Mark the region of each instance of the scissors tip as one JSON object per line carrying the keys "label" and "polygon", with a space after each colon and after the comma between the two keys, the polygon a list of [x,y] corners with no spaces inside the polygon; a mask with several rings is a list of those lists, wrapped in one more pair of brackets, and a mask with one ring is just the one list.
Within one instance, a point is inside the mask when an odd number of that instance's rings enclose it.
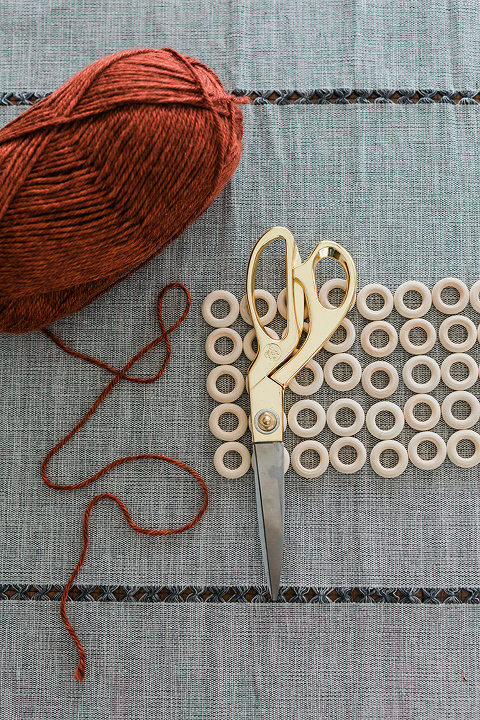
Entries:
{"label": "scissors tip", "polygon": [[271,580],[270,581],[268,587],[271,599],[271,601],[275,602],[278,598],[280,586],[279,585],[279,580],[273,584]]}

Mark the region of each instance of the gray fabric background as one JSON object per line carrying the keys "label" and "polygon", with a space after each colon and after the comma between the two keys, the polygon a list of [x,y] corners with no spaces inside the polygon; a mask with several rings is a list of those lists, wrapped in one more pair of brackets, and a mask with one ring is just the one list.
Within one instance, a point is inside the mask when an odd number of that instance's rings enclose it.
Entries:
{"label": "gray fabric background", "polygon": [[[241,295],[249,252],[257,238],[272,225],[285,225],[293,231],[303,257],[320,238],[338,240],[351,251],[359,271],[359,286],[378,280],[393,289],[409,278],[429,284],[448,274],[472,284],[479,276],[478,107],[414,106],[245,107],[244,155],[235,176],[205,215],[153,263],[81,312],[52,326],[69,345],[119,366],[157,334],[154,302],[166,282],[183,280],[192,291],[193,307],[187,320],[172,338],[172,362],[155,386],[118,386],[85,428],[53,461],[50,472],[60,481],[76,482],[118,456],[143,452],[164,452],[189,461],[205,478],[212,493],[208,514],[192,532],[177,537],[147,538],[130,532],[115,506],[95,507],[89,552],[79,583],[264,585],[251,476],[228,482],[214,473],[212,459],[217,443],[208,432],[208,415],[214,404],[204,389],[210,364],[202,347],[209,330],[199,314],[202,298],[220,286]],[[87,683],[81,688],[74,681],[75,650],[58,617],[58,603],[8,602],[0,604],[0,703],[3,717],[142,718],[288,717],[297,718],[445,718],[478,716],[478,610],[474,607],[324,607],[70,604],[69,613],[87,650]],[[478,9],[474,3],[340,3],[211,4],[74,2],[30,4],[5,2],[0,17],[0,90],[52,90],[91,60],[124,47],[169,45],[211,64],[227,87],[412,87],[479,88]],[[45,454],[88,409],[109,379],[106,373],[67,356],[39,334],[0,338],[0,530],[3,540],[0,583],[66,583],[81,548],[81,518],[89,499],[100,492],[117,492],[140,524],[163,528],[191,519],[202,498],[193,482],[171,467],[142,462],[116,470],[82,491],[56,494],[41,483],[40,464]],[[422,473],[411,467],[395,481],[378,478],[367,466],[352,478],[331,471],[313,482],[287,476],[286,549],[282,585],[478,586],[479,470],[461,471],[447,461],[438,472]],[[271,253],[258,280],[281,288],[272,271],[279,257]],[[155,371],[163,354],[157,349],[138,366],[148,375]],[[172,297],[166,319],[181,313],[179,296]],[[317,398],[326,405],[339,396],[323,387]],[[20,111],[0,107],[1,125]],[[408,357],[400,348],[393,359],[398,368]],[[357,339],[355,354],[366,364]],[[353,312],[358,331],[365,323]],[[438,326],[441,317],[432,310],[431,319]],[[393,401],[404,404],[401,388]]]}
{"label": "gray fabric background", "polygon": [[[190,316],[172,338],[173,358],[165,374],[154,386],[118,386],[87,425],[51,464],[51,473],[60,482],[78,482],[120,455],[159,451],[187,461],[207,479],[212,495],[208,515],[191,533],[162,540],[132,534],[117,507],[96,507],[92,523],[94,542],[81,576],[82,583],[264,584],[257,532],[252,473],[232,482],[219,477],[213,469],[213,454],[219,442],[210,435],[207,418],[215,404],[205,392],[205,379],[213,365],[206,357],[203,344],[210,330],[199,312],[205,294],[223,286],[242,297],[247,260],[256,238],[275,223],[292,229],[304,258],[317,240],[329,237],[350,249],[358,269],[360,287],[375,280],[393,289],[408,279],[419,279],[431,287],[441,277],[455,275],[472,284],[478,275],[479,180],[474,148],[478,131],[478,109],[435,106],[424,108],[353,106],[348,108],[252,107],[245,108],[245,145],[240,167],[229,186],[201,219],[153,263],[83,311],[52,326],[69,345],[119,366],[156,334],[155,301],[160,287],[172,280],[184,281],[194,294]],[[480,569],[478,467],[465,472],[446,461],[437,472],[422,472],[410,465],[402,477],[388,481],[375,475],[367,465],[354,476],[339,475],[332,467],[319,479],[308,482],[288,473],[284,585],[476,585]],[[138,520],[151,527],[167,527],[191,518],[199,504],[201,492],[176,469],[143,461],[120,468],[81,492],[55,493],[42,484],[38,470],[44,455],[83,415],[109,380],[108,374],[67,356],[40,334],[1,338],[2,423],[6,431],[3,453],[2,509],[10,550],[4,559],[0,581],[44,583],[67,579],[79,551],[81,519],[89,499],[100,492],[117,491]],[[277,292],[283,284],[276,269],[284,257],[273,250],[258,277],[258,284]],[[341,395],[324,385],[316,397],[326,407]],[[156,350],[139,366],[152,375],[161,353]],[[409,356],[399,345],[391,359],[400,371]],[[358,388],[346,394],[368,407],[374,403]],[[401,385],[392,400],[403,406],[410,393]],[[356,340],[353,351],[364,367],[369,360]],[[358,337],[366,321],[352,311]],[[433,310],[428,314],[437,329],[443,316]],[[432,355],[441,361],[446,354],[438,343]],[[325,429],[320,438],[329,447],[333,439]],[[178,303],[171,303],[172,319],[181,313]],[[451,432],[442,421],[439,430],[446,440]],[[234,326],[243,334],[248,328],[240,318]],[[372,442],[364,428],[360,436],[370,449]],[[298,397],[287,391],[287,409]],[[413,433],[406,428],[401,437],[405,444]],[[447,392],[441,387],[433,394],[441,400]],[[291,450],[294,439],[290,432],[285,441]],[[394,312],[390,319],[400,327],[400,317]],[[470,352],[480,361],[478,345]],[[472,308],[465,313],[480,322]],[[237,365],[246,373],[245,357]],[[330,354],[319,354],[322,366]]]}
{"label": "gray fabric background", "polygon": [[[274,720],[283,717],[313,720],[336,717],[355,720],[438,718],[475,718],[478,701],[479,607],[299,606],[261,606],[163,605],[99,605],[95,603],[75,603],[70,613],[84,640],[90,669],[83,685],[78,685],[71,671],[77,661],[53,603],[15,603],[0,606],[0,621],[10,624],[6,642],[0,646],[0,658],[5,669],[2,695],[3,717],[31,720],[49,720],[61,710],[61,716],[81,720],[138,717],[160,719],[219,720],[226,718]],[[25,695],[25,687],[35,688],[35,693]],[[21,707],[17,715],[10,710]]]}
{"label": "gray fabric background", "polygon": [[55,0],[33,3],[23,0],[3,0],[0,18],[0,91],[30,89],[53,90],[73,73],[98,57],[129,47],[171,47],[196,57],[213,68],[228,87],[278,86],[282,88],[341,87],[479,89],[480,27],[477,0],[434,0],[429,2],[396,0],[341,0],[293,2],[289,0],[198,3],[193,0],[137,0]]}

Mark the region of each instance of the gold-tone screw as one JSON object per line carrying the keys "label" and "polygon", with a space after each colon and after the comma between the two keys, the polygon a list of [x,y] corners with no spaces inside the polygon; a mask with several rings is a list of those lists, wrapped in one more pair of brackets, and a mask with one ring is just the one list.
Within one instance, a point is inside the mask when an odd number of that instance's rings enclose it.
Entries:
{"label": "gold-tone screw", "polygon": [[277,418],[272,412],[268,411],[263,411],[258,417],[257,421],[258,427],[262,430],[266,432],[271,432],[276,428],[277,424]]}

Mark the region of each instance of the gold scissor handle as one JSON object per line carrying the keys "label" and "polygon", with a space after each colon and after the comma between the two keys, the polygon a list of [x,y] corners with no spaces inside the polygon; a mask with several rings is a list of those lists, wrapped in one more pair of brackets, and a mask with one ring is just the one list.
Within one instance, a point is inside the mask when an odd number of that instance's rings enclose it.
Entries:
{"label": "gold scissor handle", "polygon": [[[332,241],[325,241],[319,243],[304,263],[293,268],[294,286],[300,285],[307,301],[309,318],[309,330],[306,340],[286,363],[271,375],[271,379],[285,387],[293,378],[323,346],[333,334],[347,314],[355,299],[357,281],[355,265],[349,253],[340,245]],[[344,270],[346,278],[346,290],[344,298],[339,307],[331,309],[325,307],[320,303],[316,285],[315,272],[318,262],[328,257],[334,258],[341,264]]]}
{"label": "gold scissor handle", "polygon": [[[304,293],[302,286],[294,282],[293,270],[301,262],[297,246],[292,234],[286,227],[273,227],[261,236],[254,247],[251,254],[247,270],[247,280],[246,284],[247,300],[258,343],[258,353],[249,370],[248,379],[250,390],[270,374],[292,354],[298,343],[303,328]],[[289,300],[287,304],[287,327],[282,339],[274,340],[266,333],[258,315],[254,298],[256,272],[261,254],[268,244],[280,237],[285,241],[286,259],[286,276],[287,296]],[[294,298],[292,303],[289,298]]]}

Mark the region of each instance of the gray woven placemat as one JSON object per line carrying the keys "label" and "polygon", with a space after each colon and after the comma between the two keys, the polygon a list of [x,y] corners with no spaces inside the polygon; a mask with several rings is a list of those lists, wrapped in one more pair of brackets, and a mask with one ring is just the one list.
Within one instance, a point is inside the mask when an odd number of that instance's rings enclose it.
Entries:
{"label": "gray woven placemat", "polygon": [[8,622],[9,631],[0,645],[0,659],[3,670],[0,704],[5,719],[49,720],[57,714],[77,720],[142,718],[208,720],[288,717],[297,720],[339,717],[349,720],[413,720],[417,718],[476,718],[478,709],[479,608],[460,606],[429,607],[347,606],[324,607],[300,606],[255,606],[175,605],[171,606],[79,604],[69,610],[85,642],[88,660],[86,681],[80,686],[72,676],[76,658],[52,604],[34,603],[33,609],[17,602],[13,608],[0,606],[0,629]]}
{"label": "gray woven placemat", "polygon": [[[259,585],[263,582],[251,473],[233,482],[219,477],[213,469],[213,454],[219,443],[208,431],[208,416],[215,404],[206,394],[205,379],[213,365],[205,356],[204,343],[209,331],[199,312],[204,295],[221,286],[242,295],[247,260],[255,239],[274,223],[292,228],[303,256],[318,239],[327,238],[346,244],[357,263],[360,285],[376,280],[393,289],[411,277],[432,285],[440,277],[454,275],[471,284],[478,275],[478,175],[474,153],[469,150],[478,130],[476,108],[432,107],[417,110],[369,107],[331,108],[280,108],[246,108],[245,149],[237,175],[209,211],[156,261],[80,313],[55,324],[54,329],[69,345],[119,366],[156,334],[155,303],[159,289],[170,280],[183,280],[192,291],[193,306],[188,319],[172,337],[173,360],[159,383],[141,389],[128,383],[116,389],[81,432],[51,463],[51,473],[57,480],[76,482],[120,455],[159,451],[187,461],[205,477],[211,490],[210,510],[200,525],[187,535],[158,539],[132,534],[116,507],[96,507],[92,520],[92,546],[79,583]],[[66,582],[79,551],[81,519],[89,499],[100,492],[118,492],[138,521],[153,527],[169,527],[192,517],[201,500],[197,485],[176,469],[143,461],[120,468],[81,492],[55,493],[42,484],[38,469],[45,453],[86,411],[108,380],[106,373],[65,355],[38,333],[19,337],[1,336],[2,446],[1,512],[10,549],[2,562],[0,582]],[[411,465],[400,478],[388,481],[375,475],[368,464],[355,476],[340,475],[331,468],[314,482],[287,475],[286,546],[283,585],[475,586],[479,571],[478,468],[462,471],[447,460],[436,472],[419,471]],[[258,282],[275,290],[275,268],[280,256],[271,253]],[[342,395],[324,385],[315,397],[326,407]],[[158,365],[161,350],[139,366],[150,375]],[[409,356],[400,345],[390,359],[400,369]],[[180,315],[180,294],[173,297],[166,320]],[[373,403],[359,386],[349,394],[368,407]],[[402,406],[410,394],[401,383],[392,400]],[[364,367],[369,360],[357,340],[353,351]],[[359,331],[366,323],[355,310],[351,315]],[[428,316],[438,329],[442,316],[433,309]],[[334,437],[325,429],[319,438],[329,447]],[[446,354],[438,342],[432,355],[441,361]],[[364,429],[359,435],[369,449],[374,442]],[[446,439],[452,431],[442,422],[437,429]],[[441,386],[433,393],[442,401],[447,389]],[[288,390],[286,409],[298,398]],[[406,443],[413,433],[405,428],[400,439]],[[455,126],[454,140],[447,142],[448,128]],[[235,325],[243,334],[247,327],[240,318]],[[318,358],[323,366],[329,354],[322,350]],[[285,441],[291,450],[295,439],[289,433]],[[390,319],[399,327],[401,318],[393,312]],[[248,364],[245,357],[237,363],[245,372]],[[480,361],[477,347],[470,352]],[[248,410],[246,394],[240,402]]]}
{"label": "gray woven placemat", "polygon": [[[161,451],[189,461],[205,478],[212,494],[208,513],[192,533],[152,539],[131,533],[117,508],[97,505],[91,521],[91,546],[79,579],[79,593],[66,609],[87,651],[87,677],[82,687],[74,679],[76,652],[58,616],[59,595],[78,558],[82,515],[89,499],[99,492],[117,492],[140,524],[164,528],[190,519],[202,501],[197,487],[172,467],[139,462],[119,469],[79,493],[53,493],[41,483],[39,468],[46,451],[83,415],[109,380],[105,373],[66,356],[39,334],[0,338],[0,530],[3,541],[0,566],[0,714],[5,718],[177,718],[258,717],[390,719],[476,717],[479,709],[477,680],[479,540],[478,468],[465,473],[447,462],[434,474],[411,469],[393,482],[376,477],[367,466],[356,476],[342,476],[331,470],[314,482],[287,476],[286,544],[282,604],[266,603],[251,476],[228,482],[213,472],[212,457],[217,444],[206,429],[212,403],[204,387],[211,366],[202,347],[208,332],[199,308],[206,293],[221,286],[241,295],[248,256],[255,240],[273,224],[291,228],[304,256],[317,240],[327,237],[348,246],[358,266],[360,286],[378,280],[393,289],[406,279],[418,278],[430,286],[448,273],[472,284],[479,276],[478,106],[329,105],[312,107],[246,106],[244,152],[234,178],[203,217],[152,264],[77,315],[55,324],[54,329],[69,345],[119,366],[156,334],[155,301],[161,286],[173,280],[185,281],[193,293],[190,316],[172,338],[173,358],[165,376],[153,387],[120,386],[51,466],[55,478],[75,482],[120,455]],[[208,4],[139,1],[134,8],[123,0],[40,5],[8,0],[0,13],[0,126],[23,110],[5,104],[33,102],[28,92],[47,93],[97,57],[128,47],[172,46],[209,64],[229,89],[238,88],[272,100],[268,89],[319,89],[314,97],[342,101],[351,87],[366,98],[390,99],[393,89],[427,100],[460,90],[466,102],[479,91],[479,12],[470,0],[453,5],[370,1],[362,6],[346,2]],[[272,272],[279,258],[272,253],[259,278],[281,289]],[[147,376],[157,369],[163,355],[159,349],[138,366]],[[179,295],[171,298],[166,319],[181,313]],[[316,398],[326,405],[338,396],[323,387]],[[392,359],[400,367],[407,355],[399,348]],[[394,400],[402,404],[406,396],[401,388]],[[429,317],[438,326],[440,316],[433,310]],[[365,323],[352,313],[358,331]],[[357,340],[354,351],[365,365]]]}
{"label": "gray woven placemat", "polygon": [[6,0],[1,7],[0,30],[3,39],[0,51],[0,92],[11,90],[53,90],[72,74],[97,58],[128,47],[173,47],[179,51],[196,57],[213,68],[227,85],[264,90],[268,87],[287,88],[401,88],[480,89],[480,53],[478,8],[474,0],[460,0],[451,6],[439,0],[429,3],[416,0],[406,6],[402,0],[371,0],[365,3],[342,0],[294,2],[279,0],[273,3],[250,0],[228,4],[220,1],[200,4],[191,0],[138,1],[134,6],[127,0],[69,0],[60,4],[31,3],[26,0]]}

